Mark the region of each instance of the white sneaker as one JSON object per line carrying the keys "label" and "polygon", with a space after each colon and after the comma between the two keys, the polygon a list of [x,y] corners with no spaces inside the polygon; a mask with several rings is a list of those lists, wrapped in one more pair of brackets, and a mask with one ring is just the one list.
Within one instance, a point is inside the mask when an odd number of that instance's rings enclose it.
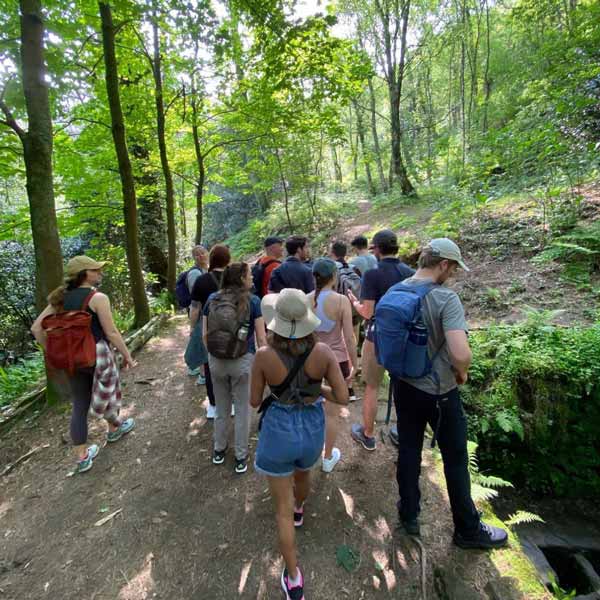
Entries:
{"label": "white sneaker", "polygon": [[216,407],[210,404],[209,404],[207,409],[206,416],[207,419],[215,419],[216,415]]}
{"label": "white sneaker", "polygon": [[332,450],[332,455],[330,459],[323,457],[322,462],[322,470],[327,473],[331,473],[341,458],[341,452],[336,446]]}
{"label": "white sneaker", "polygon": [[231,410],[231,417],[234,417],[235,415],[235,407],[232,403]]}

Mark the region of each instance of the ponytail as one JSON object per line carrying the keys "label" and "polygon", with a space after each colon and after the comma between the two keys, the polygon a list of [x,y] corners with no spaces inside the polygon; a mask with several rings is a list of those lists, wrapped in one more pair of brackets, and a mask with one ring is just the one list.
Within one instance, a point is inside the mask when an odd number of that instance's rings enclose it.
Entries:
{"label": "ponytail", "polygon": [[316,309],[319,295],[323,288],[333,280],[334,274],[330,275],[332,276],[325,277],[317,273],[314,273],[315,285],[314,306]]}
{"label": "ponytail", "polygon": [[64,306],[65,292],[78,288],[85,280],[87,276],[87,270],[82,270],[73,278],[69,279],[63,284],[59,286],[50,293],[47,298],[49,304],[56,309],[60,309]]}

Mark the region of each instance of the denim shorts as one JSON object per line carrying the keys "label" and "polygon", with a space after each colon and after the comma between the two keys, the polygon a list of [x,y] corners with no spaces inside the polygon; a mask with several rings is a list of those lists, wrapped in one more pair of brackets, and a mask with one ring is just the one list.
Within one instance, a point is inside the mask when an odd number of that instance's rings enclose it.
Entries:
{"label": "denim shorts", "polygon": [[280,477],[292,475],[296,470],[305,471],[310,470],[318,461],[321,455],[324,443],[325,433],[325,418],[321,398],[311,405],[286,405],[275,402],[270,406],[265,416],[259,436],[255,462],[255,470],[265,475]]}

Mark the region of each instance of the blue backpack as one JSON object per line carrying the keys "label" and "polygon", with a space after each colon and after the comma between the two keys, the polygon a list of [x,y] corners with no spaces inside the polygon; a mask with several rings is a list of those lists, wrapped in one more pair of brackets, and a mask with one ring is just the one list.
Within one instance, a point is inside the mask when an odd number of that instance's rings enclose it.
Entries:
{"label": "blue backpack", "polygon": [[194,269],[198,269],[198,267],[193,267],[188,270],[181,273],[177,278],[176,283],[175,294],[179,304],[180,308],[188,308],[191,304],[191,296],[190,291],[187,284],[187,277],[190,271]]}
{"label": "blue backpack", "polygon": [[394,378],[420,378],[430,373],[432,368],[432,362],[428,353],[428,332],[422,316],[422,302],[428,293],[438,285],[431,283],[414,286],[398,283],[389,289],[377,304],[375,312],[375,345],[377,360]]}

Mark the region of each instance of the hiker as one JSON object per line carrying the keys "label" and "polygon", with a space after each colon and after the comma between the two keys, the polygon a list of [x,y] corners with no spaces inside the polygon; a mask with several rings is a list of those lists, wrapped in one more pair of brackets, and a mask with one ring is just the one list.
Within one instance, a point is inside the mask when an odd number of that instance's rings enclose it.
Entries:
{"label": "hiker", "polygon": [[304,263],[310,259],[310,250],[309,243],[306,237],[298,236],[291,236],[286,241],[286,251],[288,255],[283,263],[272,271],[268,289],[271,293],[278,293],[285,288],[291,288],[298,289],[307,294],[314,290],[314,283],[311,268]]}
{"label": "hiker", "polygon": [[351,245],[357,254],[349,260],[350,264],[357,268],[362,277],[367,271],[377,268],[377,260],[375,256],[368,251],[368,239],[363,235],[359,235],[352,240]]}
{"label": "hiker", "polygon": [[[347,296],[350,290],[356,297],[360,297],[361,285],[361,276],[357,270],[346,262],[347,247],[344,242],[339,240],[333,242],[330,247],[330,256],[335,262],[338,270],[337,285],[336,291],[343,295]],[[359,334],[358,328],[363,319],[356,310],[351,305],[352,323],[355,340],[354,345],[358,344]],[[352,385],[353,376],[357,373],[358,365],[355,365],[355,369],[352,375],[348,380],[350,402],[355,402],[357,398]]]}
{"label": "hiker", "polygon": [[220,290],[210,295],[203,309],[203,332],[205,344],[209,353],[209,364],[216,404],[216,415],[214,423],[214,449],[212,461],[216,466],[224,463],[228,442],[229,416],[231,412],[232,402],[235,409],[235,472],[241,474],[247,471],[249,427],[249,396],[250,374],[256,348],[266,345],[265,329],[259,298],[251,293],[253,285],[251,270],[246,262],[230,263],[223,272]]}
{"label": "hiker", "polygon": [[[193,332],[197,326],[196,334],[202,339],[202,324],[201,313],[210,295],[220,289],[222,273],[231,260],[229,248],[221,243],[212,247],[209,254],[209,261],[208,272],[197,278],[192,289],[192,304],[190,314],[190,326]],[[204,376],[200,374],[197,381],[197,385],[206,385],[209,402],[206,415],[206,419],[214,419],[216,414],[214,394],[207,353],[204,362]]]}
{"label": "hiker", "polygon": [[[268,345],[258,350],[252,370],[250,405],[264,409],[255,460],[255,470],[267,477],[275,508],[279,545],[285,564],[281,577],[281,584],[287,599],[303,599],[304,577],[298,565],[295,543],[295,528],[304,524],[304,504],[310,490],[310,470],[320,459],[325,435],[325,421],[322,398],[326,396],[328,401],[346,404],[348,400],[347,389],[334,353],[325,344],[317,342],[314,332],[320,321],[310,308],[310,300],[301,290],[285,289],[279,294],[271,294],[263,297],[262,308],[268,331]],[[263,392],[268,384],[272,394],[263,403]],[[329,386],[321,385],[325,378]]]}
{"label": "hiker", "polygon": [[[340,367],[341,372],[348,387],[349,397],[354,394],[351,385],[352,378],[358,367],[356,344],[352,327],[352,309],[349,299],[336,291],[337,287],[338,269],[335,262],[328,258],[321,258],[316,260],[313,266],[313,273],[315,280],[315,291],[308,295],[313,310],[321,322],[315,330],[318,341],[323,343],[331,349]],[[328,473],[332,471],[341,458],[340,449],[334,446],[338,431],[339,415],[339,407],[335,403],[325,402],[326,422],[326,433],[322,466],[322,470]]]}
{"label": "hiker", "polygon": [[[207,361],[207,352],[202,341],[201,328],[200,320],[197,320],[196,326],[190,329],[190,338],[186,347],[184,357],[187,367],[187,372],[189,376],[200,378],[200,382],[204,385],[203,366]],[[208,271],[209,262],[208,251],[201,245],[196,245],[192,251],[192,256],[194,260],[194,266],[186,272],[185,279],[185,286],[189,300],[189,306],[192,307],[197,303],[191,297],[192,290],[197,279]]]}
{"label": "hiker", "polygon": [[265,255],[258,260],[252,269],[252,273],[254,285],[254,292],[260,299],[267,294],[272,271],[281,265],[281,259],[283,255],[283,239],[273,236],[265,239],[264,244],[264,249]]}
{"label": "hiker", "polygon": [[[110,344],[114,345],[123,357],[123,368],[135,367],[134,362],[126,345],[113,320],[109,298],[95,289],[102,281],[102,270],[106,263],[81,255],[69,260],[65,268],[66,278],[65,284],[52,291],[48,297],[48,305],[33,323],[31,330],[36,340],[45,351],[48,360],[52,365],[52,358],[49,354],[44,318],[54,315],[58,320],[65,311],[85,311],[91,316],[92,354],[89,366],[84,366],[67,373],[72,395],[72,409],[70,425],[70,433],[77,462],[76,472],[82,473],[90,470],[99,451],[98,444],[87,446],[88,430],[88,413],[105,419],[108,424],[107,442],[111,443],[119,440],[134,428],[134,418],[123,419],[119,416],[121,405],[121,393],[118,367]],[[76,362],[78,357],[69,357]]]}
{"label": "hiker", "polygon": [[[421,456],[425,427],[429,423],[434,433],[432,447],[437,440],[441,451],[454,524],[453,542],[460,547],[485,549],[501,547],[508,542],[505,530],[483,523],[471,498],[467,446],[467,423],[458,387],[467,381],[472,356],[467,337],[468,329],[462,305],[457,293],[443,286],[459,267],[468,272],[458,246],[448,238],[433,239],[420,254],[417,273],[391,289],[381,301],[377,313],[377,342],[379,355],[393,375],[394,395],[398,427],[398,445],[397,479],[400,499],[398,505],[400,521],[409,535],[419,535],[420,492],[419,487]],[[408,342],[421,345],[421,354],[430,362],[420,360],[417,346],[406,347],[402,354],[401,331],[408,331]],[[405,313],[409,305],[416,307],[409,313],[417,315],[418,328],[406,321]]]}
{"label": "hiker", "polygon": [[396,257],[399,248],[396,234],[390,230],[383,230],[376,233],[372,240],[373,251],[378,260],[378,268],[369,270],[362,277],[361,293],[360,302],[350,290],[348,295],[355,309],[367,321],[365,337],[361,355],[362,376],[365,383],[362,416],[362,424],[353,424],[351,428],[351,437],[367,450],[373,452],[376,448],[376,442],[374,434],[374,428],[377,411],[378,392],[383,379],[384,371],[383,367],[379,365],[375,354],[374,339],[376,324],[374,318],[376,304],[391,286],[414,274],[414,270],[403,263]]}

